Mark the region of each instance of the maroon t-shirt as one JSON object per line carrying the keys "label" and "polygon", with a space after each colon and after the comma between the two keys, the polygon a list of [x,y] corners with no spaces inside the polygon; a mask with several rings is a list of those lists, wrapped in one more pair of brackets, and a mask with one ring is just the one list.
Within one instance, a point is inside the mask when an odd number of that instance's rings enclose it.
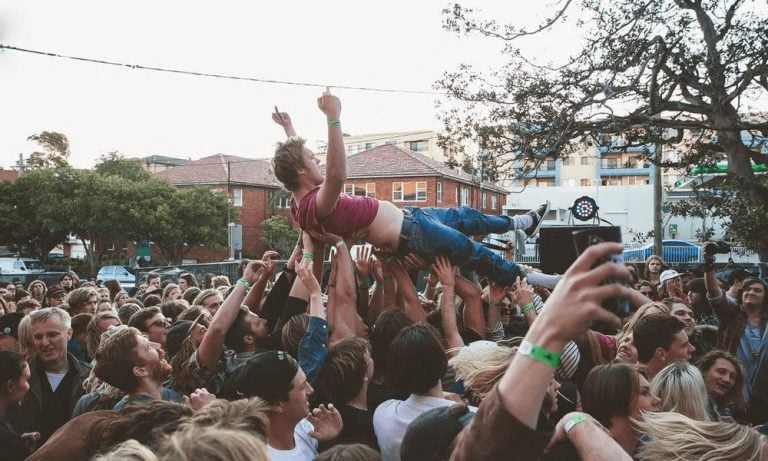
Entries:
{"label": "maroon t-shirt", "polygon": [[379,204],[377,199],[364,196],[352,196],[345,194],[340,194],[333,212],[330,217],[320,223],[316,217],[316,200],[319,187],[304,196],[298,205],[292,199],[291,206],[292,216],[303,230],[309,230],[318,229],[321,225],[326,231],[346,238],[354,232],[366,227],[372,223],[378,211]]}

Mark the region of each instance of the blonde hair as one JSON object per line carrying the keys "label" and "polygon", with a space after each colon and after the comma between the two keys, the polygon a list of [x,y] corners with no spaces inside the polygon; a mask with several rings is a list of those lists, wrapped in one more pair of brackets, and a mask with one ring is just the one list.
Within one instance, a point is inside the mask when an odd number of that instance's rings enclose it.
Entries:
{"label": "blonde hair", "polygon": [[159,458],[168,461],[195,461],[199,460],[216,461],[269,461],[270,459],[265,443],[258,437],[242,430],[230,429],[219,426],[211,427],[198,427],[193,430],[183,430],[175,432],[161,443],[157,453]]}
{"label": "blonde hair", "polygon": [[94,457],[91,461],[158,461],[158,457],[147,447],[132,438],[113,447],[109,452]]}
{"label": "blonde hair", "polygon": [[30,358],[35,352],[34,343],[32,339],[31,320],[31,316],[27,315],[21,319],[17,329],[20,354],[26,358]]}
{"label": "blonde hair", "polygon": [[640,306],[623,326],[620,332],[616,336],[617,344],[620,344],[624,336],[633,331],[635,325],[639,320],[641,318],[647,315],[648,311],[653,308],[657,309],[662,313],[670,315],[670,307],[661,302],[657,301],[651,301]]}
{"label": "blonde hair", "polygon": [[652,393],[661,399],[660,411],[673,411],[698,421],[710,421],[707,406],[708,402],[707,391],[702,375],[698,368],[682,360],[671,364],[662,369],[650,382],[650,388]]}
{"label": "blonde hair", "polygon": [[738,461],[759,460],[766,438],[753,429],[736,423],[697,421],[677,413],[667,412],[657,412],[644,414],[644,421],[632,421],[641,432],[648,435],[650,439],[638,450],[638,459],[642,461],[655,461],[665,459],[673,459],[677,461]]}
{"label": "blonde hair", "polygon": [[462,379],[466,388],[471,391],[478,402],[485,398],[504,374],[518,349],[496,345],[488,347],[465,347],[460,349],[457,355],[449,360],[449,364],[455,371],[457,380]]}
{"label": "blonde hair", "polygon": [[256,397],[231,401],[216,399],[198,411],[180,426],[180,430],[196,430],[200,428],[218,426],[235,430],[241,430],[266,439],[269,423],[268,413],[272,407],[265,400]]}

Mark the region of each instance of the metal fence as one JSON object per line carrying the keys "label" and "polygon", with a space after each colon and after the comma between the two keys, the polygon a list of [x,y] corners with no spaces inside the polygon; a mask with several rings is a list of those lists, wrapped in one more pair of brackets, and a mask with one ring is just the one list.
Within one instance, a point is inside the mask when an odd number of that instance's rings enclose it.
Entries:
{"label": "metal fence", "polygon": [[[665,263],[672,264],[684,264],[699,263],[703,262],[700,258],[697,250],[692,247],[665,247],[663,252]],[[732,246],[730,254],[716,254],[715,263],[725,263],[729,262],[729,258],[736,263],[758,263],[759,259],[757,253],[744,247]],[[539,244],[526,244],[526,249],[525,254],[516,255],[515,261],[525,264],[535,265],[540,263],[539,254]],[[644,262],[647,257],[644,252],[647,250],[647,245],[631,245],[625,244],[625,255],[633,255],[637,257],[625,257],[626,261]]]}

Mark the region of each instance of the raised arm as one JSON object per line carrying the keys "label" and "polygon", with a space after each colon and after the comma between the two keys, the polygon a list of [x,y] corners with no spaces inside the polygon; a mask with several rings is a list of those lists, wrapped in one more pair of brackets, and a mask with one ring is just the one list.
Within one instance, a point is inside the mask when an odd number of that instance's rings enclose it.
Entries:
{"label": "raised arm", "polygon": [[274,251],[266,251],[262,256],[261,260],[264,264],[254,285],[248,292],[243,304],[247,306],[252,312],[259,313],[261,308],[262,297],[269,279],[274,275],[277,264],[274,258],[276,258],[280,255]]}
{"label": "raised arm", "polygon": [[397,260],[388,265],[397,285],[397,290],[403,301],[404,312],[409,319],[414,322],[423,321],[426,319],[426,314],[418,297],[418,293],[412,281],[407,273]]}
{"label": "raised arm", "polygon": [[327,116],[328,130],[328,136],[325,178],[317,195],[315,212],[317,218],[320,222],[332,214],[346,180],[346,158],[340,121],[341,103],[339,97],[332,95],[328,89],[318,100],[318,107]]}
{"label": "raised arm", "polygon": [[446,349],[450,358],[458,353],[458,349],[464,346],[463,340],[459,333],[456,318],[455,299],[456,269],[445,256],[440,255],[434,260],[435,272],[443,287],[442,299],[440,304],[442,312],[441,313],[443,334],[446,344]]}
{"label": "raised arm", "polygon": [[209,369],[214,369],[224,348],[224,339],[227,332],[235,320],[246,295],[247,288],[254,284],[258,278],[258,269],[263,268],[264,262],[256,260],[249,263],[244,270],[242,278],[237,281],[234,288],[213,317],[206,333],[197,351],[197,359],[200,365]]}

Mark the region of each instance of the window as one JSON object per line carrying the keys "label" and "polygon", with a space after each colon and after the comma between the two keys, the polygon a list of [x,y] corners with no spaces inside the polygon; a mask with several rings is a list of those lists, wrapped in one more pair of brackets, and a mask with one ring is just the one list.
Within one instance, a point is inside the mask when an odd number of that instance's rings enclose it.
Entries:
{"label": "window", "polygon": [[426,145],[426,141],[422,140],[417,140],[419,141],[410,141],[409,144],[409,149],[412,151],[417,152],[421,152],[427,150]]}
{"label": "window", "polygon": [[376,144],[375,142],[366,142],[365,145],[365,150],[368,150],[373,148],[377,145]]}
{"label": "window", "polygon": [[347,147],[347,154],[350,155],[357,154],[360,150],[360,146],[358,145],[351,145]]}
{"label": "window", "polygon": [[494,210],[496,210],[498,205],[497,202],[497,196],[496,194],[492,194],[491,197],[491,208]]}
{"label": "window", "polygon": [[243,205],[243,193],[242,189],[233,189],[233,205],[236,207],[242,207]]}
{"label": "window", "polygon": [[590,179],[581,179],[580,181],[580,185],[583,186],[591,186],[591,182]]}
{"label": "window", "polygon": [[286,209],[290,208],[290,204],[291,196],[287,191],[281,190],[275,192],[272,199],[272,202],[275,208],[282,209]]}
{"label": "window", "polygon": [[576,180],[572,178],[571,179],[567,179],[563,181],[563,185],[567,187],[572,187],[576,186]]}
{"label": "window", "polygon": [[571,165],[572,163],[572,161],[570,157],[566,157],[562,159],[562,163],[564,166]]}
{"label": "window", "polygon": [[426,182],[397,182],[392,184],[393,190],[392,201],[426,201]]}
{"label": "window", "polygon": [[348,195],[355,195],[355,186],[354,184],[346,183],[344,185],[344,193]]}
{"label": "window", "polygon": [[481,206],[484,210],[487,206],[486,204],[487,202],[487,198],[486,200],[487,195],[486,192],[483,192],[482,195],[482,199]]}
{"label": "window", "polygon": [[437,202],[442,202],[443,198],[442,182],[441,181],[437,181],[436,190],[436,198]]}
{"label": "window", "polygon": [[468,188],[464,187],[460,187],[460,205],[464,206],[468,206],[469,204],[470,195],[470,191]]}
{"label": "window", "polygon": [[375,198],[376,192],[376,184],[374,183],[366,183],[365,190],[365,194],[366,196]]}
{"label": "window", "polygon": [[590,165],[591,163],[591,161],[589,157],[587,156],[582,156],[580,160],[581,165]]}

